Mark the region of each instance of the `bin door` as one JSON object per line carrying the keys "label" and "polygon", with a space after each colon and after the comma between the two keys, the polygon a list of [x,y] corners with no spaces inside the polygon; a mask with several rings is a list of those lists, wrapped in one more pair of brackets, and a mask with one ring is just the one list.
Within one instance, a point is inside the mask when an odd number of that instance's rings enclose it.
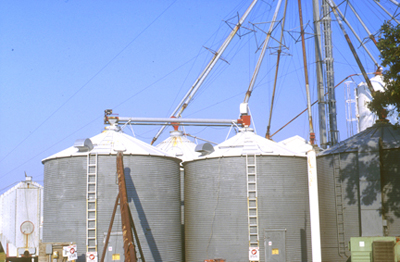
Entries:
{"label": "bin door", "polygon": [[285,234],[286,230],[284,229],[265,229],[265,233],[264,242],[266,258],[265,261],[268,262],[286,262],[285,241]]}

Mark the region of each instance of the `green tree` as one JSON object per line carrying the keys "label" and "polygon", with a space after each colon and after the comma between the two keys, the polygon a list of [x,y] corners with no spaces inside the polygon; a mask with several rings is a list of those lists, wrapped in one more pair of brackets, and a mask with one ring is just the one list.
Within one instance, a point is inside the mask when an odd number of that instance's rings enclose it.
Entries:
{"label": "green tree", "polygon": [[[400,25],[394,26],[387,22],[382,25],[381,30],[382,34],[377,44],[384,69],[382,74],[384,83],[386,84],[386,90],[383,92],[377,91],[372,94],[373,99],[368,105],[371,110],[379,116],[385,115],[385,111],[381,109],[385,107],[387,114],[393,114],[397,110],[400,114]],[[389,111],[388,109],[388,105],[393,105]],[[399,122],[399,117],[397,114],[397,122]]]}

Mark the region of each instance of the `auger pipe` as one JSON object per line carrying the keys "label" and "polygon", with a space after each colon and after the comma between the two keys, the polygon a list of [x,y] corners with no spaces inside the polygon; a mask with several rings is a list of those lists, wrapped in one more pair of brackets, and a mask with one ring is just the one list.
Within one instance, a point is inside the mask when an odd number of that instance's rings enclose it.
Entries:
{"label": "auger pipe", "polygon": [[365,24],[360,17],[357,12],[354,8],[350,2],[349,0],[347,3],[350,7],[353,12],[363,27],[367,33],[369,37],[374,43],[376,46],[377,44],[377,42],[373,34],[371,34],[371,33]]}
{"label": "auger pipe", "polygon": [[[286,124],[276,131],[270,136],[271,138],[287,126],[292,122],[295,120],[305,112],[309,109],[307,108],[304,109],[304,110],[294,117],[288,122]],[[343,79],[343,80],[333,87],[335,88],[344,82],[344,81],[353,76],[358,76],[363,74],[359,73],[357,74],[352,74]],[[310,105],[313,106],[319,101],[317,100]],[[326,95],[330,92],[329,91],[324,94],[325,95]],[[366,73],[369,74],[376,74],[374,73]]]}
{"label": "auger pipe", "polygon": [[264,42],[263,47],[257,62],[252,78],[245,96],[243,104],[244,103],[248,103],[249,100],[259,72],[259,70],[263,60],[272,33],[278,12],[280,8],[282,1],[283,0],[279,0],[276,7],[275,12],[273,16],[266,38]]}
{"label": "auger pipe", "polygon": [[396,22],[398,23],[396,24],[400,24],[400,22],[393,17],[392,14],[391,14],[376,0],[373,1],[376,3],[385,13],[386,11],[386,15],[387,13],[391,18],[393,20]]}
{"label": "auger pipe", "polygon": [[[370,57],[372,60],[378,69],[379,65],[378,63],[369,51],[353,28],[340,10],[341,9],[337,8],[336,9],[343,20],[345,22],[352,32],[361,45]],[[334,5],[335,3],[333,1],[333,0],[332,1],[333,3]]]}
{"label": "auger pipe", "polygon": [[282,49],[282,39],[283,41],[284,28],[286,17],[287,3],[288,1],[286,0],[285,3],[283,18],[282,22],[280,39],[279,43],[279,47],[277,55],[277,62],[275,74],[273,90],[271,101],[270,111],[268,124],[267,129],[267,131],[265,137],[269,139],[270,134],[270,130],[272,117],[273,106],[274,102],[275,94],[277,82],[277,78],[279,69],[280,60]]}
{"label": "auger pipe", "polygon": [[[172,116],[180,117],[185,108],[186,108],[195,94],[210,72],[237,32],[257,2],[259,0],[254,0],[246,11],[242,17],[231,32],[222,45],[215,54],[204,70],[202,72],[195,82],[175,109],[171,115]],[[156,141],[166,127],[167,126],[163,126],[157,133],[153,139],[151,143],[152,145]]]}
{"label": "auger pipe", "polygon": [[301,4],[301,0],[298,0],[299,15],[301,31],[302,48],[303,52],[304,71],[305,77],[306,92],[307,98],[308,117],[309,123],[310,143],[312,145],[314,145],[315,138],[315,134],[314,132],[312,118],[311,103],[310,98],[309,81],[308,76],[307,59],[305,46],[305,42],[303,25],[303,21]]}
{"label": "auger pipe", "polygon": [[328,0],[328,2],[330,5],[336,18],[339,25],[343,33],[357,63],[361,71],[369,89],[372,95],[375,92],[363,66],[360,60],[352,43],[340,19],[337,11],[337,7],[333,2],[333,0]]}

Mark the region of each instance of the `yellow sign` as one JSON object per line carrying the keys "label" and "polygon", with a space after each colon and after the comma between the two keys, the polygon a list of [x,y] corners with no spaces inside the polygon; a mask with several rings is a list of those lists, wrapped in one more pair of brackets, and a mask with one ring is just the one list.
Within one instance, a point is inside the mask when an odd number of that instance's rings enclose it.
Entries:
{"label": "yellow sign", "polygon": [[279,255],[279,249],[275,248],[276,249],[272,249],[272,255]]}
{"label": "yellow sign", "polygon": [[115,261],[116,260],[120,260],[120,254],[113,254],[112,256],[112,260]]}

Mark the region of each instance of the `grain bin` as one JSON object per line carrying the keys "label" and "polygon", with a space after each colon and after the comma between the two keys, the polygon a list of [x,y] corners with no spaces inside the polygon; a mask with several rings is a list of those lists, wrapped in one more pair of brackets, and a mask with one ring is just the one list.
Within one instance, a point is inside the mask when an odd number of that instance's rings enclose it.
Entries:
{"label": "grain bin", "polygon": [[170,155],[181,159],[184,161],[191,160],[198,157],[200,155],[194,150],[197,144],[187,138],[183,131],[176,129],[170,132],[170,136],[165,140],[158,144],[156,147],[166,153]]}
{"label": "grain bin", "polygon": [[346,261],[350,254],[347,245],[351,237],[368,236],[400,236],[400,129],[385,121],[378,121],[373,126],[356,135],[345,140],[319,154],[317,158],[321,230],[322,258],[327,261]]}
{"label": "grain bin", "polygon": [[22,258],[26,252],[31,256],[34,261],[37,261],[39,253],[39,243],[41,238],[42,228],[41,220],[43,199],[43,187],[39,184],[31,180],[33,178],[27,175],[25,181],[20,182],[0,196],[0,240],[8,259]]}
{"label": "grain bin", "polygon": [[[77,242],[78,261],[85,261],[85,255],[87,251],[97,251],[100,259],[118,190],[116,167],[116,150],[124,152],[124,162],[129,204],[144,253],[146,261],[181,261],[182,246],[181,241],[180,208],[179,159],[168,156],[165,152],[138,140],[123,133],[118,126],[112,124],[102,133],[89,139],[79,140],[71,147],[43,160],[44,168],[44,179],[45,193],[43,236],[43,242]],[[118,212],[111,233],[111,242],[107,248],[107,259],[123,259],[121,224]]]}
{"label": "grain bin", "polygon": [[[195,151],[197,144],[193,142],[187,138],[183,131],[178,130],[178,126],[174,126],[174,130],[170,132],[170,136],[156,146],[158,149],[162,150],[170,155],[174,156],[181,159],[183,161],[191,160],[197,158],[199,155],[199,153]],[[182,244],[184,248],[184,170],[181,165],[180,172],[180,183],[181,189],[180,193],[181,200],[180,198],[181,206],[181,217],[182,239]],[[184,252],[182,252],[182,260],[184,260]]]}
{"label": "grain bin", "polygon": [[[285,259],[281,261],[306,261],[311,259],[311,246],[309,216],[307,165],[305,155],[292,151],[285,146],[256,135],[251,128],[242,128],[237,135],[216,146],[214,152],[191,161],[183,162],[185,173],[185,243],[186,261],[201,261],[220,258],[229,261],[249,261],[250,256],[254,255],[259,257],[259,261],[270,261],[274,258]],[[255,248],[258,238],[258,249]],[[257,194],[257,200],[253,199]]]}

